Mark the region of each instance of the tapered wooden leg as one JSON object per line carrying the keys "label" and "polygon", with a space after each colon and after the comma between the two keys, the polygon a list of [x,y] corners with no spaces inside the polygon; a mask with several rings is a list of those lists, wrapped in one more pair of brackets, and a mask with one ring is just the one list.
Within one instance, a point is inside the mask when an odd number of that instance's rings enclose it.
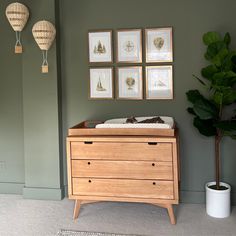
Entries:
{"label": "tapered wooden leg", "polygon": [[173,207],[171,204],[166,206],[169,216],[171,224],[175,225],[176,223],[175,217],[173,209]]}
{"label": "tapered wooden leg", "polygon": [[173,205],[171,204],[161,204],[157,203],[159,204],[153,204],[158,206],[161,207],[165,208],[167,209],[171,224],[175,225],[176,223],[176,221],[173,209]]}
{"label": "tapered wooden leg", "polygon": [[74,213],[73,218],[74,220],[78,218],[80,208],[81,202],[82,201],[76,200],[75,199]]}

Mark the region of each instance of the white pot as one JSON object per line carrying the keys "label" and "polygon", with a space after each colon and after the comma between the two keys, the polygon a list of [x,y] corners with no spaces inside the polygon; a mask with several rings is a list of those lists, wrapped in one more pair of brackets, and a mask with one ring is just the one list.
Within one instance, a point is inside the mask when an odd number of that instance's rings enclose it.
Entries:
{"label": "white pot", "polygon": [[215,190],[208,187],[216,184],[216,182],[210,182],[205,185],[206,193],[206,208],[207,214],[213,217],[218,218],[225,218],[230,216],[231,209],[230,199],[230,195],[231,189],[230,185],[226,184],[227,183],[220,182],[220,186],[224,186],[228,188],[225,190]]}

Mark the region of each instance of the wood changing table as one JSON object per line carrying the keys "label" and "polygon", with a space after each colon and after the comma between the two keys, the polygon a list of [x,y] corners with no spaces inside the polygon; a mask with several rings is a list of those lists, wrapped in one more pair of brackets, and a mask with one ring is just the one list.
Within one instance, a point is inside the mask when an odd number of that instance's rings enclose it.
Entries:
{"label": "wood changing table", "polygon": [[179,204],[179,168],[178,145],[178,134],[177,129],[129,129],[87,128],[91,122],[83,122],[69,129],[67,140],[68,189],[69,199],[75,199],[74,215],[74,219],[78,218],[80,205],[86,203],[101,201],[137,202],[154,204],[167,209],[172,224],[176,224],[173,208],[173,204]]}

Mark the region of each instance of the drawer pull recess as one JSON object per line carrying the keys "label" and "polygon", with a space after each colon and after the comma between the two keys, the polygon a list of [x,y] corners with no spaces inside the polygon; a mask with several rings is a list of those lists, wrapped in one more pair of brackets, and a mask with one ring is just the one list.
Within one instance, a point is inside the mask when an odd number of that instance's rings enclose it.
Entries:
{"label": "drawer pull recess", "polygon": [[148,142],[148,145],[157,145],[159,143],[155,142]]}
{"label": "drawer pull recess", "polygon": [[90,183],[93,181],[89,180],[87,181]]}
{"label": "drawer pull recess", "polygon": [[88,166],[89,165],[92,163],[88,162]]}
{"label": "drawer pull recess", "polygon": [[153,182],[153,185],[156,185],[156,182]]}
{"label": "drawer pull recess", "polygon": [[84,144],[93,144],[93,142],[91,141],[84,141]]}
{"label": "drawer pull recess", "polygon": [[155,166],[155,163],[152,163],[152,166]]}

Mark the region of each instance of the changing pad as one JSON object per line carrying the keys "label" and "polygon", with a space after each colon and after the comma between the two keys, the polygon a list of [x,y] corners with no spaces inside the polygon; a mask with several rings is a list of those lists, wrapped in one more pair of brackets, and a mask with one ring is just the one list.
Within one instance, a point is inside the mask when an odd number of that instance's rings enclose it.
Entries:
{"label": "changing pad", "polygon": [[[172,129],[174,126],[174,119],[171,117],[164,116],[160,116],[160,118],[166,123],[126,123],[127,118],[111,119],[106,121],[102,124],[100,124],[96,125],[96,128],[149,128],[168,129]],[[154,116],[150,117],[135,117],[135,118],[138,122],[142,121],[146,119],[150,119],[157,116]]]}

